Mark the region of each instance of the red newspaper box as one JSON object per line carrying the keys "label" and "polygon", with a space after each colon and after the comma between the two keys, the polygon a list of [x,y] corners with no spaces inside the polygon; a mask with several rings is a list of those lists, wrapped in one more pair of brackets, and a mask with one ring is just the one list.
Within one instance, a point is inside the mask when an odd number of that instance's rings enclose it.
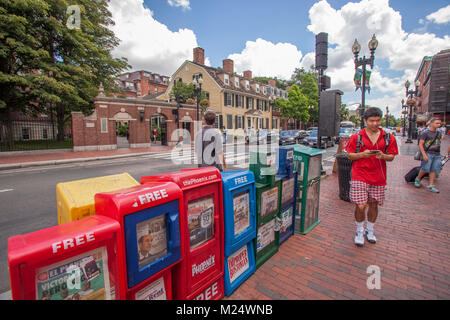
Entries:
{"label": "red newspaper box", "polygon": [[115,220],[101,216],[93,216],[80,220],[22,235],[13,236],[8,239],[8,258],[11,286],[12,300],[97,300],[104,299],[108,300],[119,299],[119,289],[117,285],[119,281],[117,253],[121,251],[119,239],[121,235],[120,225]]}
{"label": "red newspaper box", "polygon": [[222,183],[220,171],[213,167],[206,167],[197,169],[189,169],[161,175],[141,177],[141,183],[145,185],[149,182],[160,181],[172,181],[178,184],[183,191],[183,202],[185,219],[181,221],[181,227],[184,231],[183,238],[185,254],[182,262],[174,268],[174,299],[184,299],[189,300],[194,299],[217,300],[224,296],[223,277],[224,267],[223,234],[223,224]]}
{"label": "red newspaper box", "polygon": [[110,217],[119,222],[122,229],[122,236],[120,240],[124,249],[123,253],[119,255],[119,266],[121,299],[172,299],[172,279],[171,272],[173,266],[181,261],[183,252],[181,245],[181,240],[184,231],[180,227],[180,221],[184,219],[182,197],[182,192],[178,185],[172,182],[156,182],[106,193],[99,193],[95,195],[95,209],[96,215],[102,215]]}

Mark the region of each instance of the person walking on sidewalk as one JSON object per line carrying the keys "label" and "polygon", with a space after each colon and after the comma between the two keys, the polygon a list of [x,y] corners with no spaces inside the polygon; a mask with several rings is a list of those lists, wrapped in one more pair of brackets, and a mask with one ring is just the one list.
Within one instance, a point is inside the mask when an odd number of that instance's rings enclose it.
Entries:
{"label": "person walking on sidewalk", "polygon": [[440,148],[442,139],[441,132],[439,129],[441,125],[441,120],[433,117],[430,121],[429,129],[422,132],[419,138],[419,149],[422,154],[422,158],[421,167],[418,175],[415,180],[414,186],[420,189],[421,185],[421,180],[423,176],[427,173],[429,174],[429,184],[426,188],[432,192],[439,193],[439,191],[434,184],[437,175],[441,170],[441,161]]}
{"label": "person walking on sidewalk", "polygon": [[[398,147],[394,136],[385,132],[381,127],[382,113],[380,109],[372,107],[366,110],[364,114],[364,121],[367,127],[352,136],[345,150],[348,154],[348,158],[353,161],[351,174],[352,178],[350,185],[350,199],[355,205],[356,235],[353,242],[358,246],[364,246],[364,233],[369,243],[376,243],[376,238],[374,234],[374,224],[378,215],[378,206],[383,204],[385,198],[386,180],[386,161],[392,161],[398,153]],[[368,208],[367,219],[367,225],[364,230],[364,222],[366,218],[365,210]]]}
{"label": "person walking on sidewalk", "polygon": [[194,147],[198,162],[198,167],[214,166],[223,172],[226,168],[225,155],[224,157],[222,136],[220,132],[213,127],[216,118],[215,113],[211,112],[205,112],[204,118],[206,125],[201,128],[195,137],[195,145]]}

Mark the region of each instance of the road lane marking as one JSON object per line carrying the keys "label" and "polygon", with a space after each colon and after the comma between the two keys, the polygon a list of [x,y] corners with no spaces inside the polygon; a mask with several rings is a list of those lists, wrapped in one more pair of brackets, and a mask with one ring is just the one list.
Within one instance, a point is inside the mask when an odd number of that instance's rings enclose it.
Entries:
{"label": "road lane marking", "polygon": [[1,191],[0,189],[0,193],[5,192],[12,191],[15,189],[2,189]]}

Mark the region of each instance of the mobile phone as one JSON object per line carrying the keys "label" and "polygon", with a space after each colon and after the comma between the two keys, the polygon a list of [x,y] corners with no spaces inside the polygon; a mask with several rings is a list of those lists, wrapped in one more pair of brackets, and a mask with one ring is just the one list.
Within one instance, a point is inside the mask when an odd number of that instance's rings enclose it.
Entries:
{"label": "mobile phone", "polygon": [[382,152],[380,150],[370,150],[371,153],[375,153]]}

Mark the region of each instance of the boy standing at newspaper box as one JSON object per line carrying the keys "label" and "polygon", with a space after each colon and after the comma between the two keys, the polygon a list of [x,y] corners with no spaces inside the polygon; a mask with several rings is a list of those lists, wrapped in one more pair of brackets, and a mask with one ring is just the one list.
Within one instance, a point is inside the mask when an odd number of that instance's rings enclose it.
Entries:
{"label": "boy standing at newspaper box", "polygon": [[[352,178],[350,185],[350,199],[355,205],[356,235],[353,242],[358,246],[364,246],[364,233],[369,243],[376,243],[376,238],[374,234],[374,224],[378,215],[378,205],[383,205],[385,196],[386,182],[386,161],[392,161],[398,153],[397,144],[395,138],[392,134],[387,134],[381,127],[382,111],[377,108],[371,107],[366,110],[364,114],[365,129],[361,129],[358,133],[351,136],[350,140],[345,150],[348,154],[348,158],[353,161],[351,174]],[[367,221],[367,225],[364,230],[365,211],[368,206]]]}

